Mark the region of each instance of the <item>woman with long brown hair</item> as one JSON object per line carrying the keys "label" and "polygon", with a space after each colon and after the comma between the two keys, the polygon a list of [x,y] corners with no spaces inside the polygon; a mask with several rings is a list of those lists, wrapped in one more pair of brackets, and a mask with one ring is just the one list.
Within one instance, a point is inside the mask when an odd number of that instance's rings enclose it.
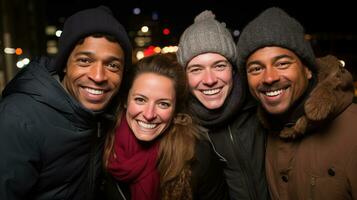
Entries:
{"label": "woman with long brown hair", "polygon": [[117,125],[107,139],[104,157],[107,171],[114,178],[115,191],[116,195],[110,194],[108,199],[130,199],[134,200],[179,199],[228,199],[228,193],[219,159],[204,134],[200,132],[190,116],[184,112],[188,92],[186,82],[185,73],[183,67],[179,65],[174,54],[158,54],[141,59],[134,68],[129,80],[129,90],[126,103],[118,114],[118,121]]}

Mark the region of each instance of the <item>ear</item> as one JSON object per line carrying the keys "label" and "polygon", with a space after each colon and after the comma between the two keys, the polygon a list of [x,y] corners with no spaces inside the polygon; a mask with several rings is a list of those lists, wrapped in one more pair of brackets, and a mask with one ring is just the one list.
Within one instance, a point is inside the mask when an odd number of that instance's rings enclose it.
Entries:
{"label": "ear", "polygon": [[304,67],[305,69],[304,68],[305,74],[308,80],[309,78],[309,81],[312,77],[312,73],[311,70],[307,67],[306,66]]}

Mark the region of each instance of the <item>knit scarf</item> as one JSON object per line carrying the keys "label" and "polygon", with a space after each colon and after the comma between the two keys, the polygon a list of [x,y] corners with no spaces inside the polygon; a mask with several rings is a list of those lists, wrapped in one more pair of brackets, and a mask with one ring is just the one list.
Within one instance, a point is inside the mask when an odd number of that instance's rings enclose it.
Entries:
{"label": "knit scarf", "polygon": [[159,144],[158,142],[150,143],[142,143],[136,139],[127,122],[125,116],[123,116],[120,124],[116,131],[114,145],[114,149],[116,156],[111,156],[109,160],[108,167],[109,172],[120,182],[123,182],[130,185],[131,199],[134,200],[159,200],[159,174],[156,168]]}

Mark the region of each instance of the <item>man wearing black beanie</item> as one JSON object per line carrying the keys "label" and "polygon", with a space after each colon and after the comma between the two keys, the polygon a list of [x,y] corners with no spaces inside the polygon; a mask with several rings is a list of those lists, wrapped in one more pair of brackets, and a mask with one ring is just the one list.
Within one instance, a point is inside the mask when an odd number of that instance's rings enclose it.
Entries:
{"label": "man wearing black beanie", "polygon": [[260,120],[268,132],[265,163],[267,179],[272,200],[290,200],[315,199],[319,200],[334,199],[357,199],[357,106],[351,102],[354,96],[352,77],[337,58],[330,55],[322,58],[316,59],[309,42],[305,37],[304,29],[298,21],[279,8],[274,7],[266,10],[248,24],[243,30],[237,45],[238,59],[237,64],[240,70],[247,76],[248,84],[251,93],[260,103],[259,114]]}
{"label": "man wearing black beanie", "polygon": [[116,109],[120,103],[120,90],[124,75],[131,63],[131,44],[125,29],[114,17],[108,7],[102,6],[80,11],[69,17],[65,22],[63,31],[59,41],[59,52],[53,61],[43,58],[31,62],[29,66],[20,71],[4,90],[0,104],[0,156],[2,160],[0,167],[0,200],[34,199],[48,200],[57,199],[89,200],[95,198],[101,170],[102,150],[105,134],[113,122]]}

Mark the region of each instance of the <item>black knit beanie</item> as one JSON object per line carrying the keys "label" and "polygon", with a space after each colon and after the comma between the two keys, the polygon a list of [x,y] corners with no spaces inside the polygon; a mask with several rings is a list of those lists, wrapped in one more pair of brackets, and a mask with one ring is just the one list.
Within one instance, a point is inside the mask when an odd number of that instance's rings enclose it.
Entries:
{"label": "black knit beanie", "polygon": [[238,69],[245,71],[245,63],[247,58],[258,49],[268,46],[277,46],[289,49],[295,53],[310,70],[316,71],[315,62],[315,56],[313,50],[309,41],[304,38],[305,34],[304,28],[302,26],[297,20],[291,17],[281,9],[276,7],[271,7],[266,10],[248,24],[243,30],[239,38],[237,45],[237,51],[238,55],[237,62]]}
{"label": "black knit beanie", "polygon": [[100,7],[88,9],[80,11],[71,16],[65,21],[62,33],[59,39],[59,50],[57,55],[53,61],[51,65],[51,71],[58,73],[63,78],[63,70],[66,66],[67,60],[71,52],[79,40],[89,35],[96,34],[107,34],[111,35],[118,41],[124,52],[125,58],[125,65],[130,67],[131,59],[132,49],[129,38],[125,29],[115,18],[109,8],[104,6],[98,6]]}

